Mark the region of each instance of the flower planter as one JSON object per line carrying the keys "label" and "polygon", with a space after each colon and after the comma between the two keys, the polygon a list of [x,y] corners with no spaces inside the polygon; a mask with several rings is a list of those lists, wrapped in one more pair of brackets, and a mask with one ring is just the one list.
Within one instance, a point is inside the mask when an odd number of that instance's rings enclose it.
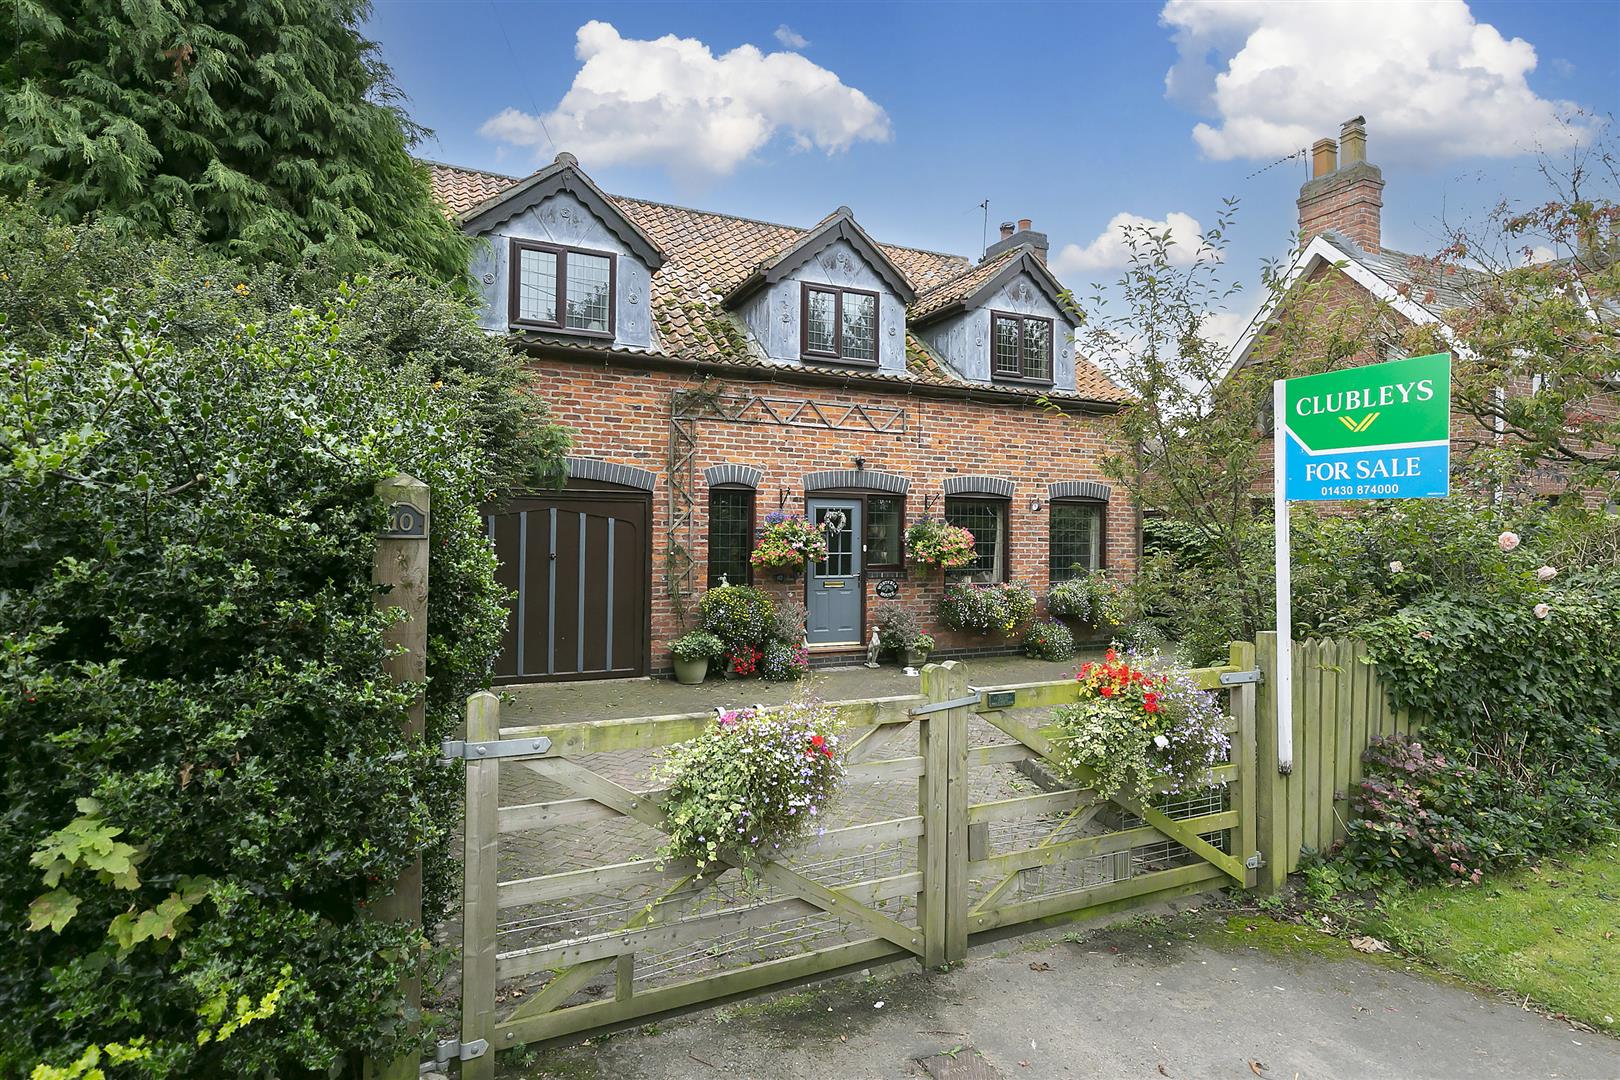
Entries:
{"label": "flower planter", "polygon": [[928,662],[929,652],[924,650],[905,650],[902,656],[904,666],[920,668]]}
{"label": "flower planter", "polygon": [[706,656],[691,660],[684,660],[677,658],[673,661],[675,676],[678,683],[686,685],[694,685],[702,683],[706,677],[708,669],[709,661]]}

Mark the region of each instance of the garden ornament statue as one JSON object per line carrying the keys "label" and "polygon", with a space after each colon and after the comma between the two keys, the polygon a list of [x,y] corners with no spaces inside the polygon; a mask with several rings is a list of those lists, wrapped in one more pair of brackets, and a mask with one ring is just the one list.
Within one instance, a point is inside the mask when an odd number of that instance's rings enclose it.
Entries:
{"label": "garden ornament statue", "polygon": [[865,666],[870,669],[879,668],[878,657],[881,647],[879,632],[875,625],[870,628],[870,636],[867,648],[867,658]]}

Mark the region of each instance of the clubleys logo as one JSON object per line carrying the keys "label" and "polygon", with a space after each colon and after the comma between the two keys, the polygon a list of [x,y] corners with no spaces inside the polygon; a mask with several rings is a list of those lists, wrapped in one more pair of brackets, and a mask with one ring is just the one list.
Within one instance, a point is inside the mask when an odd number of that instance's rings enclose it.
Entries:
{"label": "clubleys logo", "polygon": [[1381,412],[1374,412],[1358,421],[1348,416],[1340,416],[1339,419],[1350,431],[1358,434],[1366,432]]}

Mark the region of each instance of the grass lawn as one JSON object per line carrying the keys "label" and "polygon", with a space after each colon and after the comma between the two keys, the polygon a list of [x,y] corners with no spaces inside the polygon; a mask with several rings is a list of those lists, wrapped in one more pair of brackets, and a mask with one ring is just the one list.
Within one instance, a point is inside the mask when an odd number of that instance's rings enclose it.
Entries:
{"label": "grass lawn", "polygon": [[1470,888],[1432,887],[1387,897],[1379,930],[1403,949],[1471,982],[1508,990],[1610,1034],[1620,1035],[1620,837],[1581,853],[1571,853],[1507,875],[1486,878],[1482,886]]}

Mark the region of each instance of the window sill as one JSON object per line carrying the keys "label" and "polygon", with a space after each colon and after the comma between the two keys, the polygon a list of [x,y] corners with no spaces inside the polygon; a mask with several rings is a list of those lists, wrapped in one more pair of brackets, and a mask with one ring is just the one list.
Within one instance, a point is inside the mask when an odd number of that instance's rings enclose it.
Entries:
{"label": "window sill", "polygon": [[808,363],[867,369],[877,369],[881,366],[879,361],[873,361],[853,359],[815,354],[801,354],[800,360],[804,363]]}
{"label": "window sill", "polygon": [[556,325],[529,322],[511,321],[508,326],[513,332],[536,333],[543,333],[562,337],[611,342],[615,340],[616,334],[612,331],[596,331],[564,328]]}
{"label": "window sill", "polygon": [[1044,388],[1049,389],[1055,387],[1055,381],[1048,379],[1037,379],[1018,377],[1001,374],[992,375],[992,383]]}

